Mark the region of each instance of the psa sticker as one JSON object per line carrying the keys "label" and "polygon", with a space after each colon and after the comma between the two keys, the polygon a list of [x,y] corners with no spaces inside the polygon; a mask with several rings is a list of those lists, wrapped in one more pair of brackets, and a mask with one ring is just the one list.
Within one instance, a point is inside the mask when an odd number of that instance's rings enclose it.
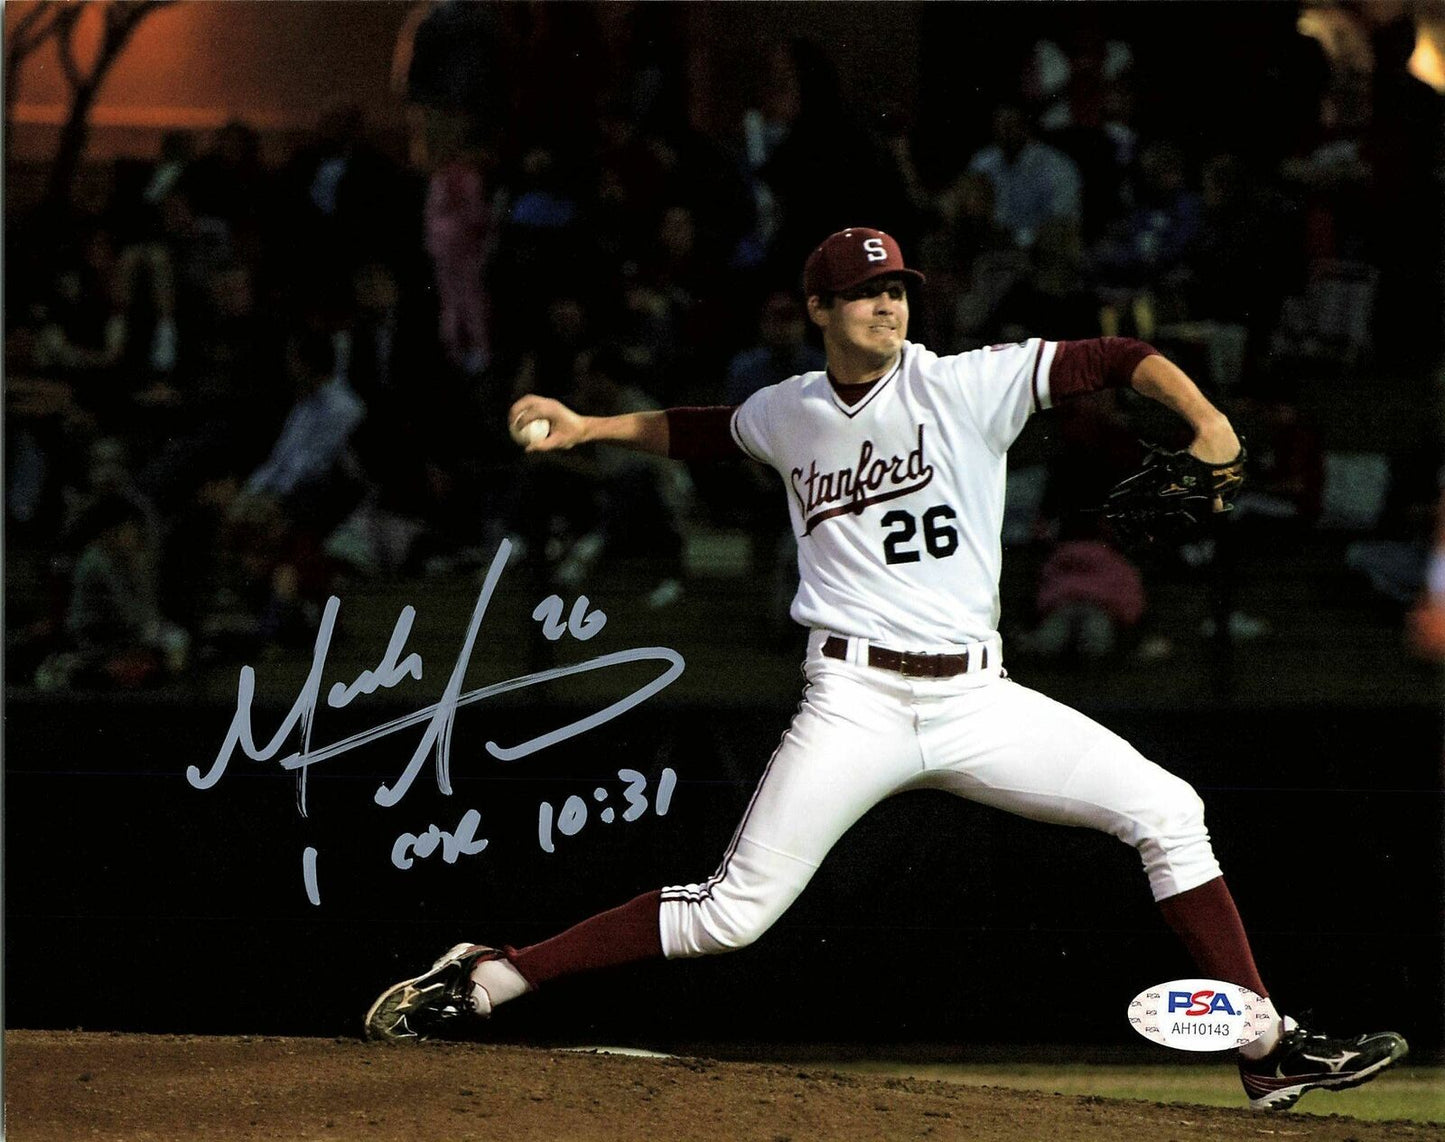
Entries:
{"label": "psa sticker", "polygon": [[1181,979],[1150,987],[1130,1001],[1127,1016],[1132,1027],[1150,1041],[1175,1049],[1203,1052],[1236,1049],[1257,1039],[1267,1030],[1273,1017],[1269,1003],[1243,986],[1211,979]]}

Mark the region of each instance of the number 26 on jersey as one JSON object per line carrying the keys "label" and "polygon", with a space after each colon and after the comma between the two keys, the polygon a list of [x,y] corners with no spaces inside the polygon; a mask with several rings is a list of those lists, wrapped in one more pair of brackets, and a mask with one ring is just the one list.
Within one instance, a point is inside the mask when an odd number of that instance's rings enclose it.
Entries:
{"label": "number 26 on jersey", "polygon": [[886,563],[890,565],[919,562],[923,550],[936,559],[948,558],[958,550],[959,540],[957,529],[948,522],[957,519],[955,511],[949,505],[941,504],[927,510],[921,515],[922,533],[919,537],[920,518],[910,512],[900,509],[891,510],[883,516],[880,523],[888,532],[884,539],[883,545]]}

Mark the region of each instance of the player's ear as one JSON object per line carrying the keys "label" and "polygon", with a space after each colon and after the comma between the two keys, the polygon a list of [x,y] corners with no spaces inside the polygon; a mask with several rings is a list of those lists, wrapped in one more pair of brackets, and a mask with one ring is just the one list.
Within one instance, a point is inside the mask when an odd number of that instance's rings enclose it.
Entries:
{"label": "player's ear", "polygon": [[826,328],[831,314],[832,302],[832,296],[825,298],[819,295],[809,295],[806,300],[808,316],[812,322],[820,328]]}

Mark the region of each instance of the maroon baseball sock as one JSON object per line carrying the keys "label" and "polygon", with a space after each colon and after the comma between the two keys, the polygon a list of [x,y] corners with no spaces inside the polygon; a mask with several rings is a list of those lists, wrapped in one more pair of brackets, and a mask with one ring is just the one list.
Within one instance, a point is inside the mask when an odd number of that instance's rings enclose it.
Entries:
{"label": "maroon baseball sock", "polygon": [[1219,877],[1195,888],[1160,901],[1159,906],[1167,923],[1183,941],[1201,973],[1206,977],[1241,985],[1263,997],[1269,996],[1259,976],[1244,928],[1224,879]]}
{"label": "maroon baseball sock", "polygon": [[533,988],[562,976],[659,957],[663,954],[660,930],[661,889],[641,895],[623,905],[585,920],[549,940],[518,950],[505,948],[509,960]]}

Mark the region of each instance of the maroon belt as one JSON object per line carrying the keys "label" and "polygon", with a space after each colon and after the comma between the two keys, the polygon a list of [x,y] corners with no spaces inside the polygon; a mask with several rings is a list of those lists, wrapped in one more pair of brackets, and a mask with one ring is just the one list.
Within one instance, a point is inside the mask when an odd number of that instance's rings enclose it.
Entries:
{"label": "maroon belt", "polygon": [[[958,654],[925,654],[905,652],[869,645],[867,651],[867,665],[896,672],[908,677],[945,678],[968,672],[970,657],[968,650]],[[847,640],[838,636],[829,636],[822,645],[821,652],[831,658],[847,661]],[[986,669],[988,664],[986,644],[981,651],[980,669]]]}

